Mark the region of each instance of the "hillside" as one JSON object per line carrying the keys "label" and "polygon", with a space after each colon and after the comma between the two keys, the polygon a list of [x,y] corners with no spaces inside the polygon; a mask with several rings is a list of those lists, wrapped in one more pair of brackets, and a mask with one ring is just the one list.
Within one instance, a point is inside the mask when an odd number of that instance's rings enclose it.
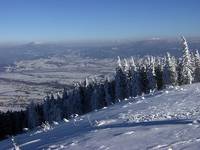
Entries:
{"label": "hillside", "polygon": [[198,150],[200,145],[200,125],[198,120],[200,113],[200,84],[193,84],[180,87],[173,88],[140,97],[134,99],[132,98],[116,104],[107,108],[104,108],[98,111],[92,112],[86,115],[78,117],[69,121],[66,120],[58,124],[56,123],[51,127],[47,126],[43,128],[39,129],[19,135],[13,138],[15,145],[10,138],[0,142],[0,148],[5,150],[10,149],[17,148],[25,150],[30,149],[68,149],[66,150],[74,149],[95,149],[104,150],[117,149],[121,150],[146,149],[187,149]]}

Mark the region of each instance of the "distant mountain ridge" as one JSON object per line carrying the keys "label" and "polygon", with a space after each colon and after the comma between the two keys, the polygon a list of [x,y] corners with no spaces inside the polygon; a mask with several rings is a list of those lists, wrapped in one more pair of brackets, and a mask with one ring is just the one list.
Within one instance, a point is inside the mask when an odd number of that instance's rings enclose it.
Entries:
{"label": "distant mountain ridge", "polygon": [[[151,39],[134,41],[132,40],[117,41],[113,42],[89,43],[49,43],[31,42],[26,44],[10,45],[5,46],[1,45],[0,48],[0,65],[7,64],[11,64],[15,61],[33,59],[52,56],[57,55],[77,55],[81,57],[104,58],[111,58],[119,56],[123,57],[140,55],[138,56],[151,55],[163,55],[167,52],[171,52],[170,53],[175,56],[180,56],[181,52],[180,47],[180,39],[168,39],[156,38],[156,40],[153,38]],[[188,38],[188,42],[191,50],[200,49],[200,38]]]}

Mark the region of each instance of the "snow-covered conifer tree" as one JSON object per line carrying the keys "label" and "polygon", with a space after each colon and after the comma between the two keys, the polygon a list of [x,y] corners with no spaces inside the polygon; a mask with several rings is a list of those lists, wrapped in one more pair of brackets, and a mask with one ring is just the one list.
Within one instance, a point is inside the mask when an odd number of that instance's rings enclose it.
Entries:
{"label": "snow-covered conifer tree", "polygon": [[105,106],[106,106],[105,95],[104,85],[101,83],[97,82],[97,80],[95,80],[94,88],[91,98],[91,106],[92,110],[99,109]]}
{"label": "snow-covered conifer tree", "polygon": [[195,63],[194,78],[195,83],[196,82],[200,82],[200,56],[198,50],[196,50],[195,55],[194,61]]}
{"label": "snow-covered conifer tree", "polygon": [[132,78],[131,73],[130,65],[128,61],[126,60],[128,59],[124,59],[124,71],[123,69],[126,79],[126,90],[127,88],[126,96],[128,97],[132,96],[132,91],[131,78]]}
{"label": "snow-covered conifer tree", "polygon": [[45,121],[46,121],[50,120],[49,111],[51,106],[50,101],[50,97],[47,93],[47,95],[44,99],[43,108],[43,113],[44,117],[43,117]]}
{"label": "snow-covered conifer tree", "polygon": [[171,54],[167,53],[166,60],[165,59],[165,64],[163,72],[163,81],[165,86],[168,85],[176,85],[177,83],[177,75],[176,66],[176,62],[174,58],[169,55]]}
{"label": "snow-covered conifer tree", "polygon": [[177,67],[176,71],[177,69],[178,78],[177,79],[178,85],[182,85],[182,60],[180,57],[177,61]]}
{"label": "snow-covered conifer tree", "polygon": [[132,89],[131,87],[132,90],[131,95],[134,97],[138,96],[136,95],[140,95],[142,94],[140,82],[140,75],[138,69],[138,67],[137,67],[133,58],[132,56],[131,61],[131,66],[130,64],[131,72],[131,85]]}
{"label": "snow-covered conifer tree", "polygon": [[94,83],[92,80],[90,83],[88,78],[86,78],[85,82],[85,86],[82,86],[83,89],[82,90],[84,94],[84,99],[82,101],[82,109],[83,113],[86,113],[91,111],[91,99],[94,88]]}
{"label": "snow-covered conifer tree", "polygon": [[144,93],[149,93],[149,89],[150,90],[148,86],[149,84],[149,82],[147,76],[147,72],[146,65],[145,64],[141,66],[139,70],[140,79],[141,91]]}
{"label": "snow-covered conifer tree", "polygon": [[127,88],[126,81],[126,76],[123,70],[123,66],[122,63],[120,59],[120,57],[118,57],[118,65],[116,69],[115,80],[115,89],[116,99],[120,99],[121,100],[127,97],[127,93],[126,86]]}
{"label": "snow-covered conifer tree", "polygon": [[75,83],[74,86],[74,88],[72,92],[72,99],[71,104],[73,108],[73,113],[81,115],[79,114],[82,114],[82,108],[81,104],[82,106],[81,99],[81,95],[79,85],[80,87],[79,83]]}
{"label": "snow-covered conifer tree", "polygon": [[149,57],[148,62],[147,68],[147,72],[148,86],[149,89],[152,90],[156,89],[157,87],[155,73],[155,58],[153,57]]}
{"label": "snow-covered conifer tree", "polygon": [[53,121],[57,121],[61,120],[61,111],[59,107],[58,108],[58,103],[53,94],[52,92],[50,98],[50,103],[49,116],[49,120],[46,121],[52,122]]}
{"label": "snow-covered conifer tree", "polygon": [[115,92],[114,94],[115,90],[114,92],[113,80],[112,82],[109,77],[107,78],[106,79],[104,84],[105,96],[105,100],[107,104],[108,105],[112,105],[110,104],[114,103],[115,96],[114,98]]}
{"label": "snow-covered conifer tree", "polygon": [[162,58],[157,58],[155,64],[155,70],[156,80],[157,84],[156,82],[157,86],[157,89],[160,90],[163,88],[163,62]]}
{"label": "snow-covered conifer tree", "polygon": [[182,66],[180,76],[181,74],[181,84],[191,84],[193,80],[193,75],[192,77],[193,71],[191,60],[191,58],[187,42],[185,38],[183,36],[182,38],[183,51],[182,60]]}
{"label": "snow-covered conifer tree", "polygon": [[98,109],[98,104],[99,106],[98,101],[98,96],[97,89],[95,88],[92,94],[91,99],[91,110],[95,110]]}
{"label": "snow-covered conifer tree", "polygon": [[38,120],[39,121],[38,117],[39,118],[36,111],[35,107],[35,103],[34,105],[33,100],[28,106],[27,111],[28,115],[27,113],[28,125],[29,128],[33,128],[37,126],[39,124]]}
{"label": "snow-covered conifer tree", "polygon": [[55,99],[53,94],[51,92],[51,96],[47,95],[44,101],[43,108],[44,120],[49,122],[51,123],[53,121],[57,121],[61,120],[61,107],[60,109],[59,104],[56,99]]}
{"label": "snow-covered conifer tree", "polygon": [[63,118],[67,118],[69,116],[68,113],[69,115],[68,104],[69,106],[68,97],[69,99],[68,91],[65,87],[64,90],[62,94],[62,114]]}

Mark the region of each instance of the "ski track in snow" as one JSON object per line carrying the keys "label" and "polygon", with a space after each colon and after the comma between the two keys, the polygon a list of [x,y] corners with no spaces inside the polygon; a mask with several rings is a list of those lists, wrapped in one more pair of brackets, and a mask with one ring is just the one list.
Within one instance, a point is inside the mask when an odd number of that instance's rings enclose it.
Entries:
{"label": "ski track in snow", "polygon": [[[159,91],[153,94],[145,95],[142,97],[132,98],[100,110],[94,111],[88,114],[69,120],[65,120],[59,123],[55,123],[48,128],[43,127],[43,128],[34,130],[14,137],[15,145],[23,150],[42,149],[46,149],[50,150],[54,149],[59,150],[63,149],[72,150],[94,150],[92,149],[101,150],[138,150],[142,149],[153,150],[163,150],[186,149],[199,150],[200,144],[200,135],[199,137],[200,129],[200,84],[194,84],[185,86],[168,89],[163,91]],[[11,139],[0,141],[0,149],[6,150],[9,149],[14,149]]]}

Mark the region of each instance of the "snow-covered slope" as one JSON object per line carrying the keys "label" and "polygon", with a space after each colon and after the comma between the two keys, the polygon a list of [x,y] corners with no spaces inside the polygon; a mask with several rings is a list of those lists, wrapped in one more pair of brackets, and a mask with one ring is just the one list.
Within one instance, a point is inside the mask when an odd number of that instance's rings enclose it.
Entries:
{"label": "snow-covered slope", "polygon": [[141,150],[148,149],[152,150],[157,149],[184,149],[199,150],[200,144],[200,125],[199,121],[200,113],[200,84],[193,84],[157,92],[153,95],[150,94],[143,97],[129,99],[109,107],[98,111],[92,112],[86,115],[78,117],[67,122],[66,120],[49,128],[47,127],[39,129],[14,137],[12,142],[11,138],[0,142],[0,149],[4,150],[9,149],[19,148],[23,150],[30,149],[58,149],[77,150],[75,149],[86,150],[88,149],[93,150],[132,150],[137,149]]}

